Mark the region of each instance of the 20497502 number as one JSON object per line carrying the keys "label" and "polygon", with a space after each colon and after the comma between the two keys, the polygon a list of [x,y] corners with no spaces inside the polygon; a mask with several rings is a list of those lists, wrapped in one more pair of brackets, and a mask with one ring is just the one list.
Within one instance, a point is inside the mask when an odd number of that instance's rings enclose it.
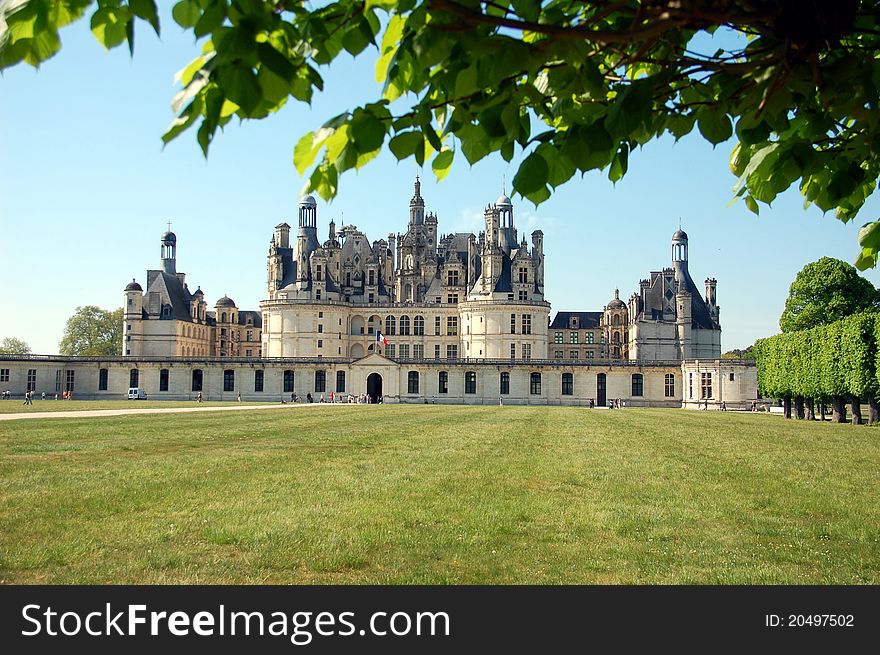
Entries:
{"label": "20497502 number", "polygon": [[787,627],[854,627],[854,615],[832,614],[811,614],[807,615],[797,614],[792,614],[788,616]]}

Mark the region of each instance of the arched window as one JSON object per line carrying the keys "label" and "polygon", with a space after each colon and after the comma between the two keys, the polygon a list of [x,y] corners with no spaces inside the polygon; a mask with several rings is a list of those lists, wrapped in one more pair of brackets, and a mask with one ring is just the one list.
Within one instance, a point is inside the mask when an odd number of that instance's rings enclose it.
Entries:
{"label": "arched window", "polygon": [[615,326],[620,324],[620,316],[618,315],[614,315],[612,318],[612,325],[616,325]]}
{"label": "arched window", "polygon": [[159,379],[159,391],[168,391],[169,387],[169,369],[161,369]]}
{"label": "arched window", "polygon": [[416,371],[408,371],[408,394],[419,394],[419,373]]}
{"label": "arched window", "polygon": [[403,336],[410,335],[410,318],[405,315],[400,317],[400,329],[399,334]]}
{"label": "arched window", "polygon": [[643,396],[643,385],[644,383],[642,374],[637,373],[632,375],[632,384],[631,395],[634,397],[639,397]]}
{"label": "arched window", "polygon": [[530,375],[530,395],[541,395],[541,373],[537,372],[532,372]]}
{"label": "arched window", "polygon": [[129,387],[135,388],[138,387],[139,379],[139,370],[135,368],[130,370],[130,382]]}
{"label": "arched window", "polygon": [[290,370],[285,370],[283,374],[283,391],[286,393],[290,393],[294,391],[294,371]]}
{"label": "arched window", "polygon": [[448,393],[448,372],[444,371],[440,371],[438,374],[438,393],[443,394]]}
{"label": "arched window", "polygon": [[573,395],[573,373],[562,373],[562,395]]}
{"label": "arched window", "polygon": [[99,376],[98,391],[106,391],[108,388],[108,369],[102,367],[99,372]]}
{"label": "arched window", "polygon": [[202,391],[203,387],[203,371],[200,369],[194,369],[192,372],[191,390],[197,392]]}
{"label": "arched window", "polygon": [[224,392],[230,392],[235,390],[235,374],[234,370],[228,369],[224,371]]}
{"label": "arched window", "polygon": [[227,323],[227,314],[224,312],[222,312],[221,315],[221,322],[225,323],[226,321]]}
{"label": "arched window", "polygon": [[413,334],[417,336],[423,336],[425,324],[423,316],[416,316],[413,320]]}
{"label": "arched window", "polygon": [[386,329],[386,335],[396,335],[396,321],[394,316],[387,316],[385,325]]}
{"label": "arched window", "polygon": [[465,387],[464,392],[467,394],[476,394],[476,386],[477,376],[476,372],[472,371],[467,371],[465,374]]}

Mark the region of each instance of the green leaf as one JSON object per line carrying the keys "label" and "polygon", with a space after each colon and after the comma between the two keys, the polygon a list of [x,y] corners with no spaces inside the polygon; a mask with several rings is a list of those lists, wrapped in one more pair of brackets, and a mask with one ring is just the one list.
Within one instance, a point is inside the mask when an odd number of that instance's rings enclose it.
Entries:
{"label": "green leaf", "polygon": [[436,155],[432,162],[432,169],[438,181],[442,181],[448,174],[454,157],[454,150],[446,149]]}
{"label": "green leaf", "polygon": [[209,0],[201,16],[196,23],[193,30],[196,37],[201,37],[211,33],[223,24],[226,17],[227,5],[226,0]]}
{"label": "green leaf", "polygon": [[173,6],[172,13],[172,17],[182,28],[187,29],[194,27],[201,16],[201,10],[196,0],[182,0]]}
{"label": "green leaf", "polygon": [[651,112],[653,91],[650,80],[641,80],[631,84],[622,90],[610,106],[605,122],[605,127],[613,139],[621,140],[627,138],[634,132],[645,124]]}
{"label": "green leaf", "polygon": [[257,76],[251,67],[239,62],[216,68],[219,83],[227,97],[241,107],[245,114],[250,114],[256,109],[262,98],[262,91]]}
{"label": "green leaf", "polygon": [[402,160],[415,154],[418,145],[423,144],[424,138],[420,132],[416,131],[409,131],[398,134],[389,141],[389,148],[398,160]]}
{"label": "green leaf", "polygon": [[710,142],[714,145],[724,142],[732,136],[733,130],[730,119],[724,111],[717,107],[713,107],[707,105],[700,108],[697,112],[697,122],[700,133]]}
{"label": "green leaf", "polygon": [[91,30],[99,42],[108,50],[120,45],[126,39],[127,33],[126,28],[130,15],[127,8],[115,8],[105,7],[96,11],[91,20]]}
{"label": "green leaf", "polygon": [[750,195],[746,195],[744,199],[744,203],[749,210],[756,215],[760,214],[759,213],[759,206],[756,200]]}
{"label": "green leaf", "polygon": [[381,146],[384,140],[386,132],[386,127],[383,122],[370,112],[362,110],[356,110],[352,119],[351,126],[351,135],[360,152],[369,152]]}
{"label": "green leaf", "polygon": [[873,221],[863,225],[858,234],[858,243],[864,248],[870,249],[874,251],[880,251],[880,221]]}
{"label": "green leaf", "polygon": [[150,23],[157,35],[160,33],[160,24],[156,5],[154,0],[129,0],[129,5],[134,15],[145,20]]}
{"label": "green leaf", "polygon": [[516,191],[522,195],[527,196],[545,188],[549,174],[549,168],[545,159],[538,152],[532,152],[521,164],[513,180],[513,186]]}
{"label": "green leaf", "polygon": [[622,143],[615,154],[610,167],[608,176],[611,181],[615,183],[624,177],[628,169],[628,163],[629,147],[627,143]]}

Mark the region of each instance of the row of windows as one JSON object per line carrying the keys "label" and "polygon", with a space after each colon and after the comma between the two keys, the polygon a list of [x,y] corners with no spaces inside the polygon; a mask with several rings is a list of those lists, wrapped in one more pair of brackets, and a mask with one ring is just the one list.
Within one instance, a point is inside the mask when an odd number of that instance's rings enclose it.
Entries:
{"label": "row of windows", "polygon": [[[580,355],[580,351],[569,351],[569,360],[578,360]],[[596,353],[592,350],[588,350],[584,352],[585,359],[594,359]],[[554,359],[564,359],[564,351],[560,350],[556,350],[554,353]],[[599,358],[602,359],[605,357],[605,351],[601,350],[599,353]]]}
{"label": "row of windows", "polygon": [[[569,335],[568,343],[572,344],[576,344],[580,343],[580,333],[576,331],[571,331]],[[566,343],[564,337],[564,332],[560,331],[556,331],[554,334],[554,344],[561,344]],[[589,331],[584,333],[584,343],[589,345],[594,343],[594,332]],[[599,343],[604,344],[605,342],[605,335],[601,331],[599,334]]]}
{"label": "row of windows", "polygon": [[[636,373],[631,375],[631,396],[641,398],[644,394],[644,375]],[[477,388],[477,373],[473,371],[467,371],[464,375],[464,394],[476,394]],[[574,395],[574,379],[572,373],[563,373],[561,377],[561,395]],[[408,394],[419,394],[420,373],[416,371],[409,371],[408,376]],[[530,395],[541,395],[542,379],[541,373],[534,372],[530,373]],[[499,380],[500,394],[505,395],[510,393],[510,372],[501,372]],[[448,393],[449,372],[441,371],[438,375],[438,393],[443,394]],[[665,374],[665,397],[675,397],[675,379],[673,374]],[[604,383],[604,374],[598,374],[603,377]]]}
{"label": "row of windows", "polygon": [[[203,392],[204,372],[200,369],[194,369],[191,374],[191,391],[196,392]],[[319,392],[326,392],[326,371],[317,369],[314,373],[314,391]],[[228,369],[223,371],[223,391],[228,392],[235,390],[235,370]],[[294,391],[294,371],[286,369],[283,373],[283,392],[290,393]],[[264,392],[264,370],[255,370],[254,375],[254,392]],[[169,369],[161,369],[159,373],[159,391],[169,391]],[[345,371],[336,371],[336,392],[345,392]],[[108,384],[108,369],[99,369],[99,390],[106,391]],[[139,387],[139,369],[130,369],[129,387]],[[68,371],[70,385],[72,385],[72,371]]]}

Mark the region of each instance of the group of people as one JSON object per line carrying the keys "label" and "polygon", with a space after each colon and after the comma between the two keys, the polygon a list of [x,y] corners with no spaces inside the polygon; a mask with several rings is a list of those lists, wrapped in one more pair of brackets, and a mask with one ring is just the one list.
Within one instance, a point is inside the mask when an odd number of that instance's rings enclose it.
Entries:
{"label": "group of people", "polygon": [[[309,391],[306,396],[305,400],[308,404],[316,402],[320,403],[338,403],[359,404],[382,403],[382,395],[375,399],[368,394],[363,394],[355,396],[351,394],[344,395],[333,392],[329,392],[329,399],[322,393],[317,401],[315,399]],[[291,393],[290,400],[291,403],[298,403],[303,400],[297,393]]]}
{"label": "group of people", "polygon": [[[35,392],[30,390],[25,392],[23,405],[32,405]],[[61,396],[65,400],[72,400],[72,391],[64,391]],[[11,399],[11,391],[7,390],[2,393],[2,399]],[[46,392],[41,392],[41,399],[46,401]],[[58,395],[56,392],[54,399],[58,401]]]}

